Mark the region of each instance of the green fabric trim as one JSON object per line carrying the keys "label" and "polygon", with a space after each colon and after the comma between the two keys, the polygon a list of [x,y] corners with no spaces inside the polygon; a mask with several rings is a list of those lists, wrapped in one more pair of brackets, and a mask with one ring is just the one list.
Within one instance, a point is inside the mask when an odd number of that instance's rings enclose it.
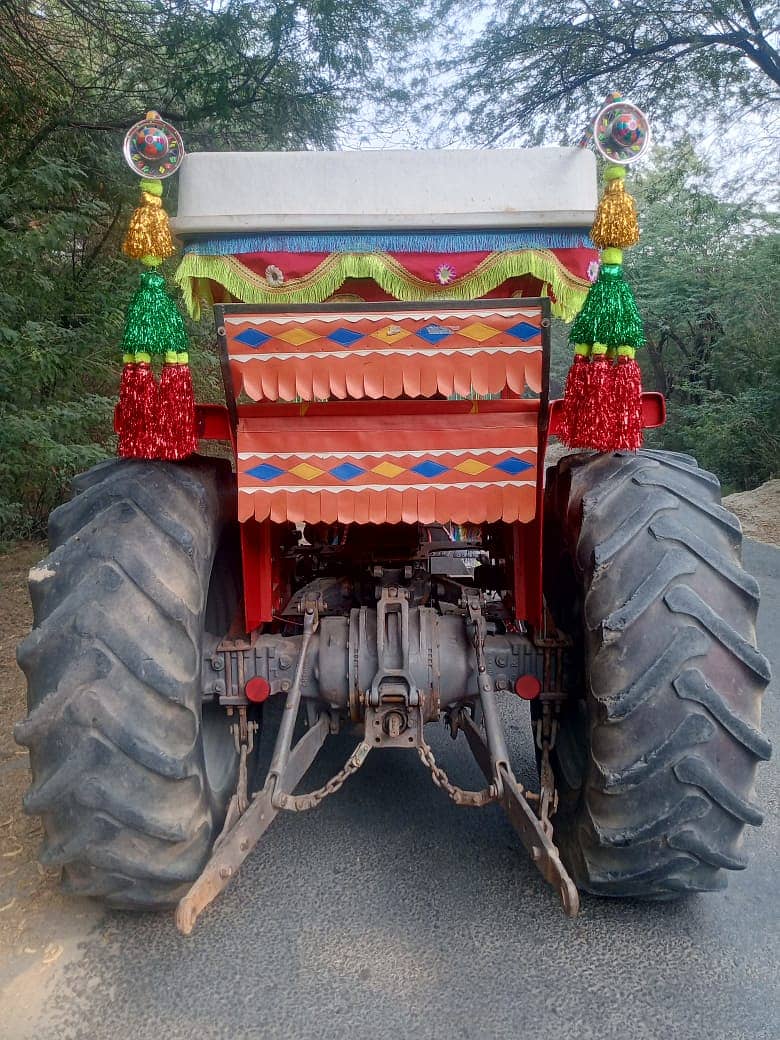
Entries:
{"label": "green fabric trim", "polygon": [[588,289],[587,284],[569,274],[557,258],[548,250],[529,250],[495,253],[488,257],[471,273],[445,286],[436,286],[408,274],[396,260],[387,254],[333,254],[309,275],[277,287],[270,287],[258,276],[250,278],[242,274],[238,263],[232,257],[185,254],[175,275],[190,315],[197,320],[200,315],[200,298],[207,296],[207,280],[211,279],[221,285],[234,297],[244,303],[270,304],[321,303],[336,293],[346,279],[372,279],[388,294],[403,302],[421,302],[452,299],[463,300],[479,299],[510,278],[531,275],[544,283],[542,295],[547,295],[548,284],[557,298],[551,305],[552,313],[568,322],[572,320],[583,305]]}

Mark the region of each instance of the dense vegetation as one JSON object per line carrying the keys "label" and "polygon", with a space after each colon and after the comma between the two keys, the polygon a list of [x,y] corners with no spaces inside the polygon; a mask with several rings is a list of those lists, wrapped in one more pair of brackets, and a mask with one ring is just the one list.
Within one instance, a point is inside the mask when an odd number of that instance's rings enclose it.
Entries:
{"label": "dense vegetation", "polygon": [[[254,1],[160,0],[5,0],[0,15],[0,540],[39,535],[72,474],[112,451],[111,416],[118,374],[117,349],[126,301],[136,280],[136,268],[121,257],[118,246],[137,189],[120,156],[123,133],[146,109],[154,104],[180,126],[189,148],[324,148],[337,146],[362,112],[381,122],[387,108],[409,115],[409,99],[391,73],[425,59],[426,5],[376,0]],[[775,218],[754,200],[762,150],[760,140],[737,169],[738,189],[716,181],[684,142],[673,152],[660,149],[633,182],[642,213],[643,245],[632,252],[627,270],[646,318],[649,342],[644,361],[646,382],[668,394],[671,422],[659,436],[666,446],[692,451],[734,489],[752,486],[777,472],[780,357],[780,255]],[[522,42],[524,4],[491,5],[499,14],[459,53],[448,53],[443,83],[460,61],[457,85],[469,85],[463,62],[470,62],[481,85],[471,101],[455,87],[427,93],[450,121],[469,118],[467,141],[495,140],[495,112],[517,139],[538,137],[546,118],[566,117],[570,126],[603,88],[599,76],[559,80],[566,89],[554,98],[531,88],[534,72],[517,59],[502,81],[489,79],[489,45],[499,39],[510,7],[518,18],[505,42]],[[708,103],[734,118],[740,106],[763,114],[777,90],[771,48],[751,26],[772,4],[705,4],[740,22],[729,42],[709,42],[642,75],[641,54],[625,64],[624,81],[640,90],[635,99],[668,112],[673,90]],[[218,393],[208,319],[193,331],[193,367],[202,392]],[[510,91],[538,102],[533,111],[505,105]],[[641,23],[643,9],[665,5],[620,4]],[[568,52],[574,62],[582,36],[578,23]],[[608,1],[568,7],[618,10]],[[563,349],[556,361],[558,375],[569,360]],[[448,11],[472,6],[447,2]],[[690,31],[714,35],[697,23]]]}

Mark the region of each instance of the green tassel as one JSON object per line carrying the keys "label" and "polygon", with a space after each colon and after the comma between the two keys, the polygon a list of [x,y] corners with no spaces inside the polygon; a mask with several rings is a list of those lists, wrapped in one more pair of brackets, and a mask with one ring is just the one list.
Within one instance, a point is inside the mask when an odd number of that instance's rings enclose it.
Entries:
{"label": "green tassel", "polygon": [[570,342],[574,344],[602,344],[613,349],[620,346],[641,347],[645,344],[643,324],[632,290],[624,279],[621,266],[602,263],[596,283],[591,287],[582,309],[572,325],[569,335]]}
{"label": "green tassel", "polygon": [[122,345],[122,352],[128,354],[146,353],[156,355],[165,355],[168,351],[187,352],[187,337],[183,319],[173,299],[166,290],[164,277],[156,271],[150,270],[141,274],[140,285],[128,307]]}

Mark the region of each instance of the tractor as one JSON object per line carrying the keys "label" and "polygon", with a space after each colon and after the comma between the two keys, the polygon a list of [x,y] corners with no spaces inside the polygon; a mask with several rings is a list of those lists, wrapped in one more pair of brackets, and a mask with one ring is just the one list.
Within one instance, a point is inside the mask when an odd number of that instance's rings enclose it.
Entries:
{"label": "tractor", "polygon": [[[29,714],[14,733],[30,753],[32,780],[24,807],[44,821],[43,864],[61,868],[65,890],[133,910],[173,908],[183,934],[227,884],[279,813],[313,810],[348,782],[370,754],[416,754],[436,785],[459,807],[500,806],[568,916],[579,912],[580,893],[659,900],[723,888],[727,871],[744,868],[743,829],[762,821],[752,796],[756,766],[771,750],[760,730],[760,702],[770,671],[754,640],[759,586],[741,567],[741,525],[721,504],[718,480],[688,455],[651,449],[573,452],[545,470],[548,440],[561,430],[562,404],[549,393],[551,320],[577,314],[599,260],[588,235],[598,199],[596,157],[584,147],[474,151],[191,154],[182,167],[175,229],[185,248],[177,278],[191,313],[212,304],[226,400],[195,407],[200,453],[178,461],[126,458],[104,461],[73,481],[73,497],[50,515],[50,554],[29,573],[35,625],[17,653],[28,682]],[[504,739],[501,700],[527,700],[540,780],[532,790],[519,782]],[[425,729],[441,721],[468,745],[485,778],[481,789],[463,789],[435,760]],[[328,737],[345,730],[356,737],[342,770],[316,790],[304,779]],[[643,428],[662,426],[666,407],[660,394],[641,395]],[[263,728],[263,709],[272,697],[284,702],[276,733]],[[270,765],[263,776],[255,768],[261,740],[269,747]]]}

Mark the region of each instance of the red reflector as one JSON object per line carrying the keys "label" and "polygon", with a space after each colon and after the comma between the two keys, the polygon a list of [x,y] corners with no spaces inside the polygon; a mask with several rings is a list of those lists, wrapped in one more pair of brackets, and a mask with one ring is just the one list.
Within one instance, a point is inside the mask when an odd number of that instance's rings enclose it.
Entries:
{"label": "red reflector", "polygon": [[245,688],[245,694],[248,700],[254,703],[261,703],[270,697],[271,689],[269,682],[264,677],[254,677],[247,682]]}
{"label": "red reflector", "polygon": [[520,677],[515,681],[514,688],[516,694],[523,699],[530,700],[536,698],[541,691],[541,684],[535,676],[528,674]]}

